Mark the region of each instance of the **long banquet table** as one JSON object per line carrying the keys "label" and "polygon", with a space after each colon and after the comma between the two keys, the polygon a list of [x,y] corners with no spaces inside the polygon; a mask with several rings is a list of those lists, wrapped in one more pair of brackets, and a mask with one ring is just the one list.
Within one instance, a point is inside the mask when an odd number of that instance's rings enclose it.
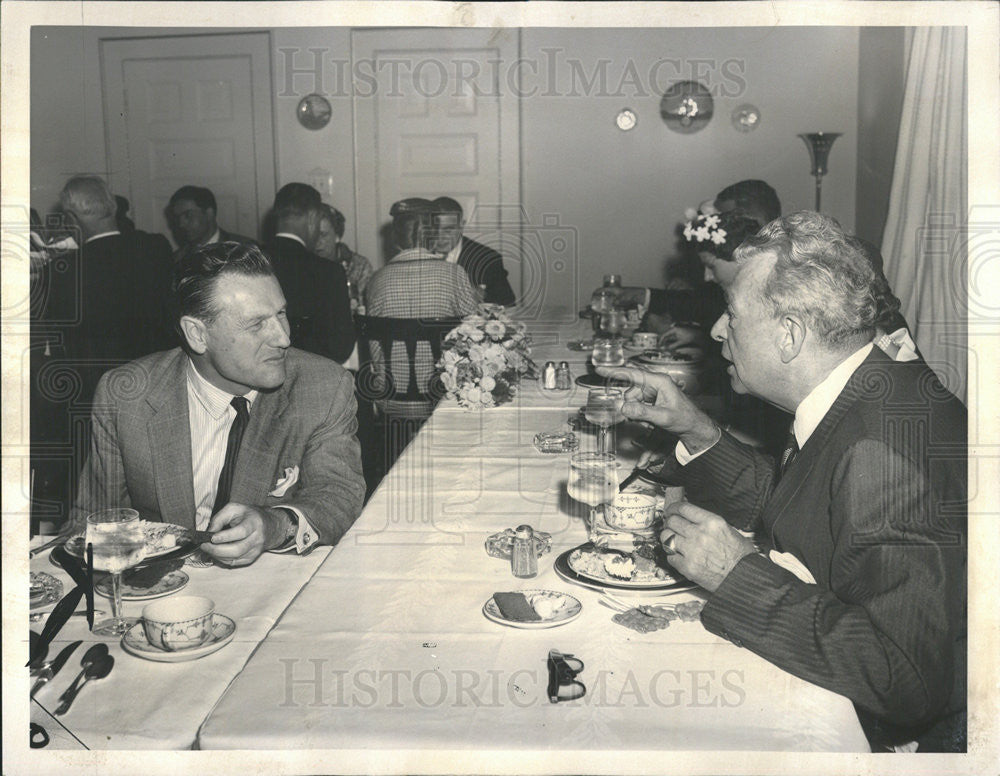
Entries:
{"label": "long banquet table", "polygon": [[[555,557],[587,539],[579,508],[565,495],[569,456],[537,453],[531,442],[537,431],[563,429],[585,400],[585,388],[554,394],[528,382],[514,403],[477,413],[443,402],[391,471],[356,523],[289,607],[210,714],[197,739],[201,748],[493,751],[545,752],[552,750],[780,750],[867,751],[867,744],[850,701],[796,678],[755,655],[707,632],[699,622],[672,622],[667,629],[642,635],[610,621],[614,612],[598,604],[599,592],[566,582],[552,569]],[[488,621],[481,609],[494,592],[534,588],[568,592],[583,602],[582,616],[563,626],[543,630],[515,629]],[[553,535],[552,552],[540,558],[537,578],[514,579],[507,562],[487,556],[483,542],[491,533],[524,523]],[[589,689],[583,699],[551,705],[546,694],[546,657],[550,648],[577,655],[586,665],[579,677]],[[575,325],[544,337],[534,350],[538,362],[568,360],[580,375],[586,354],[569,352],[565,342],[585,332]],[[581,448],[593,448],[594,436],[581,433]],[[690,593],[672,597],[672,601],[697,598]]]}
{"label": "long banquet table", "polygon": [[[117,665],[109,677],[85,689],[62,723],[74,738],[54,737],[50,748],[309,750],[548,753],[563,750],[597,752],[676,750],[867,751],[867,744],[850,701],[792,676],[753,654],[707,632],[699,622],[672,622],[667,629],[642,635],[610,621],[614,612],[598,604],[599,592],[566,582],[552,569],[555,557],[587,539],[580,508],[565,493],[569,456],[539,454],[531,443],[537,431],[563,429],[586,399],[586,389],[547,393],[528,381],[513,404],[473,413],[444,401],[390,471],[355,524],[334,549],[321,548],[304,557],[266,554],[247,569],[185,568],[191,579],[185,592],[208,595],[239,625],[234,643],[195,662],[170,664],[143,661],[110,644]],[[490,622],[481,611],[493,592],[533,588],[567,592],[582,601],[582,615],[561,627],[542,630],[515,629]],[[537,578],[514,579],[507,562],[487,556],[483,542],[490,534],[523,523],[553,534],[552,551],[540,558]],[[546,696],[546,656],[552,647],[583,659],[584,698],[552,705]],[[579,375],[586,355],[568,351],[565,342],[586,332],[576,325],[536,335],[536,360],[567,360]],[[43,723],[73,676],[86,643],[60,675],[36,696],[32,716]],[[95,641],[80,618],[73,618],[52,646],[50,655],[73,638]],[[42,555],[32,560],[31,568],[61,575]],[[594,435],[580,432],[581,449],[593,449]],[[636,454],[623,437],[618,450],[625,459]],[[126,604],[126,614],[139,615],[141,602]],[[694,600],[698,594],[685,592],[668,600]]]}

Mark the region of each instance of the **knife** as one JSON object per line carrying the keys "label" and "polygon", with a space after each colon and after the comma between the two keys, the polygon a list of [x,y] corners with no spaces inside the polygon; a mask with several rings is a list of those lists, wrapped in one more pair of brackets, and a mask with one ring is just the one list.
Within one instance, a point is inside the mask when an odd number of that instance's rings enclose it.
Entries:
{"label": "knife", "polygon": [[78,586],[60,600],[49,615],[36,644],[36,654],[47,647],[65,624],[77,606],[84,593],[83,589]]}
{"label": "knife", "polygon": [[37,680],[30,693],[30,697],[33,697],[38,690],[45,684],[53,679],[56,674],[60,671],[74,651],[82,644],[82,640],[78,640],[73,642],[60,651],[56,657],[48,667],[41,670],[37,676]]}

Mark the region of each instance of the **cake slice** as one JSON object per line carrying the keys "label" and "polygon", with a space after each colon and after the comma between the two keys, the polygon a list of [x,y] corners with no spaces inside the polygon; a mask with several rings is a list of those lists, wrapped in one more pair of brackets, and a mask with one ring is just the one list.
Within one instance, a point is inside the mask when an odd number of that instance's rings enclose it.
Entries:
{"label": "cake slice", "polygon": [[512,621],[523,622],[541,621],[541,617],[533,608],[523,593],[505,592],[494,592],[493,598],[503,617]]}

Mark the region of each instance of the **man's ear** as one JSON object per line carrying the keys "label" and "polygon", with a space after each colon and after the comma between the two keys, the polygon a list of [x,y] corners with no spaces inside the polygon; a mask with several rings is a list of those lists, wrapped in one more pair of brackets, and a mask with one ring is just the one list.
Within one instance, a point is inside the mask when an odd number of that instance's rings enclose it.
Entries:
{"label": "man's ear", "polygon": [[192,352],[200,355],[205,353],[207,349],[207,328],[204,322],[200,319],[190,316],[182,316],[179,322],[181,330],[188,345]]}
{"label": "man's ear", "polygon": [[781,359],[783,363],[788,363],[798,356],[804,344],[807,329],[802,319],[795,315],[783,315],[780,320],[781,332],[778,346]]}

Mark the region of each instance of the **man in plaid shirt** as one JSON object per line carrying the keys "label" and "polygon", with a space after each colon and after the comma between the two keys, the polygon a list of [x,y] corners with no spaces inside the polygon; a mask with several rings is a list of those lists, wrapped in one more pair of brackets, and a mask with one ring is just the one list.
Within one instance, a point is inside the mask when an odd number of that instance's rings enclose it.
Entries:
{"label": "man in plaid shirt", "polygon": [[[412,197],[394,204],[390,212],[393,217],[392,236],[397,253],[388,264],[374,273],[366,289],[367,312],[369,316],[425,319],[456,318],[475,313],[478,308],[478,301],[465,270],[460,265],[445,262],[442,256],[425,248],[430,237],[431,202]],[[428,343],[418,343],[416,354],[416,370],[419,389],[424,392],[434,371],[432,355]],[[404,375],[408,374],[408,362],[404,348],[400,344],[392,349],[393,374]],[[373,352],[378,344],[372,343]]]}

